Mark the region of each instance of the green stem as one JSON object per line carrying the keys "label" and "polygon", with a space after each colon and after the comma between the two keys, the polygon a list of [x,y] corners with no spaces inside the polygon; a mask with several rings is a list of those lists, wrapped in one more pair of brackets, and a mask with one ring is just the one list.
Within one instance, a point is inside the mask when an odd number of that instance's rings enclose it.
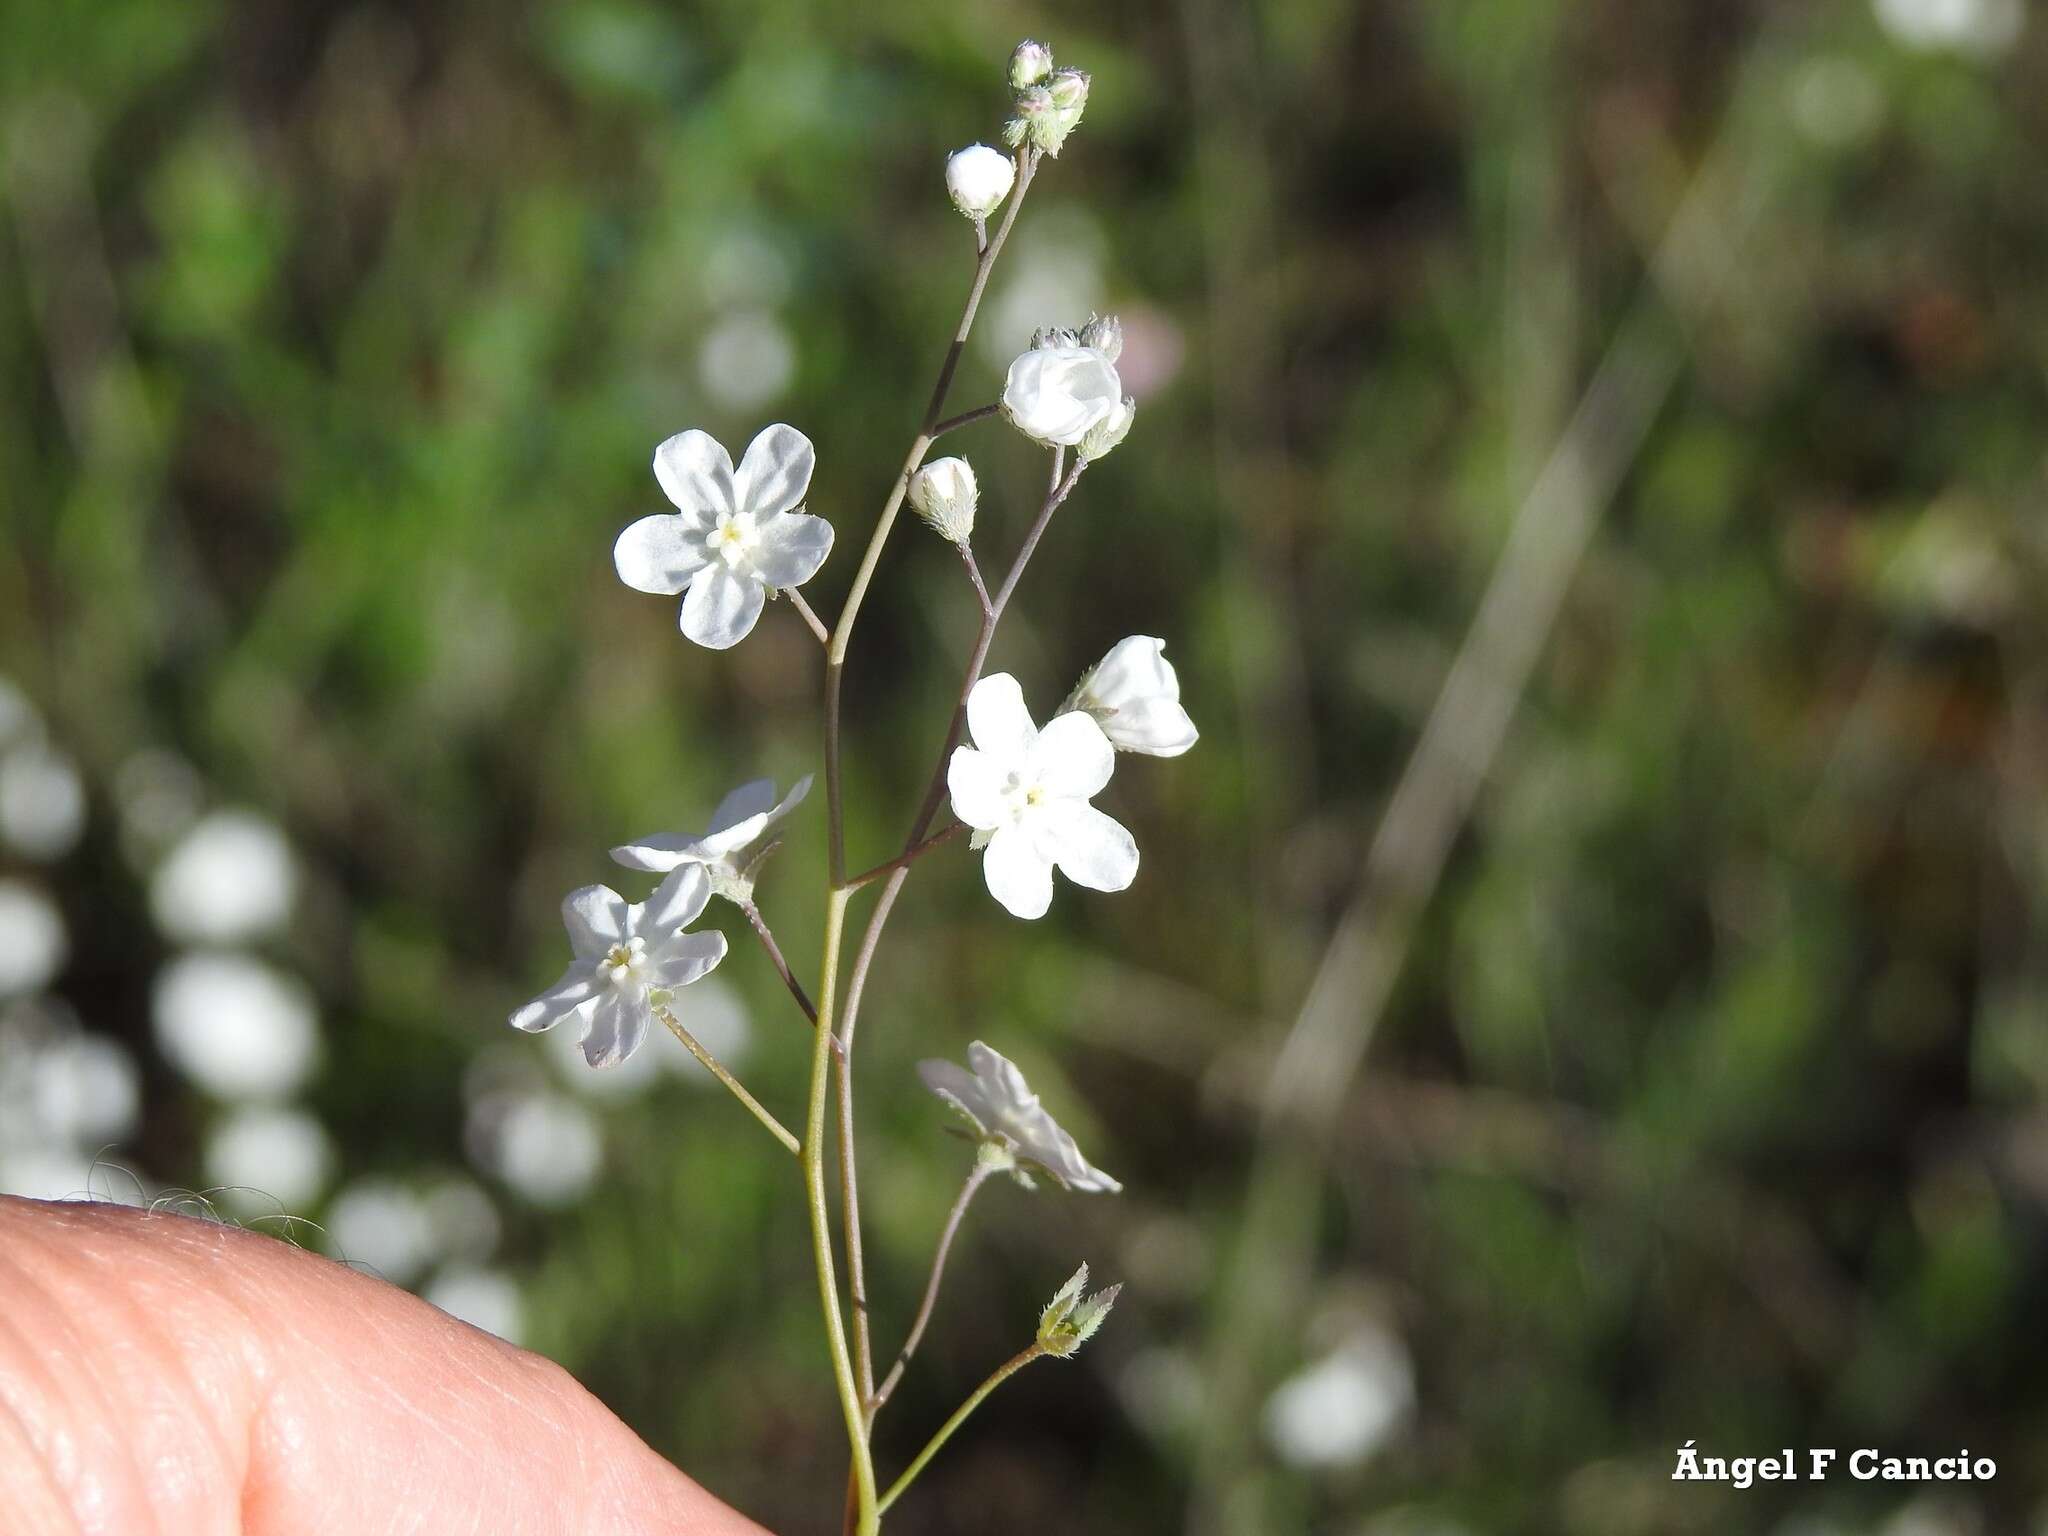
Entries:
{"label": "green stem", "polygon": [[871,1536],[880,1528],[874,1474],[861,1389],[855,1378],[837,1286],[824,1169],[826,1101],[831,1075],[834,1036],[830,1024],[835,1010],[841,947],[849,893],[836,887],[827,893],[824,947],[804,1141],[800,1152],[810,1216],[815,1266],[835,1378],[852,1454],[859,1536]]}
{"label": "green stem", "polygon": [[800,1156],[800,1147],[796,1137],[741,1084],[734,1075],[697,1041],[666,1006],[659,1006],[653,1010],[657,1018],[673,1033],[698,1061],[718,1079],[791,1154]]}
{"label": "green stem", "polygon": [[881,1498],[877,1513],[885,1513],[907,1489],[956,1430],[1001,1383],[1046,1352],[1043,1344],[1035,1343],[999,1367],[970,1395],[930,1440],[912,1463]]}

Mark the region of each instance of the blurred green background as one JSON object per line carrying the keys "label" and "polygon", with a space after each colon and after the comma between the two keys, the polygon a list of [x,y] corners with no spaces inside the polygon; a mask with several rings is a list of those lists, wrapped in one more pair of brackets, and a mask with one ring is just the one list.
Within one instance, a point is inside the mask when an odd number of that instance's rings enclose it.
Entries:
{"label": "blurred green background", "polygon": [[[646,465],[660,437],[700,425],[736,451],[769,420],[807,432],[840,548],[807,594],[832,613],[920,410],[971,270],[972,238],[941,192],[944,152],[999,132],[1004,56],[1026,34],[1095,75],[1085,123],[1031,193],[952,399],[982,404],[1033,327],[1121,311],[1139,423],[1055,522],[993,654],[1043,708],[1122,634],[1165,636],[1203,742],[1177,762],[1126,759],[1104,803],[1137,833],[1145,868],[1121,898],[1062,888],[1045,922],[1007,919],[957,846],[921,865],[889,932],[860,1038],[862,1176],[880,1348],[894,1348],[967,1156],[910,1069],[981,1036],[1016,1057],[1123,1197],[992,1188],[976,1204],[934,1332],[878,1433],[886,1476],[1029,1326],[1079,1258],[1128,1288],[1098,1341],[1005,1387],[889,1521],[904,1532],[1954,1533],[2039,1530],[2048,1514],[2048,1114],[2048,537],[2042,522],[2048,395],[2048,26],[2014,0],[1289,0],[1259,5],[233,3],[39,0],[0,11],[0,992],[0,1188],[171,1201],[340,1252],[563,1361],[667,1455],[776,1530],[833,1529],[843,1464],[797,1185],[784,1156],[665,1039],[606,1080],[502,1020],[563,965],[559,894],[596,879],[641,893],[604,849],[647,830],[696,827],[732,783],[818,767],[818,652],[785,605],[723,656],[683,643],[672,604],[619,586],[610,540],[661,500]],[[870,599],[848,684],[852,859],[893,852],[938,743],[975,612],[944,545],[906,525]],[[803,1027],[730,908],[731,954],[688,1014],[792,1122],[808,1069]],[[1992,1483],[1674,1484],[1684,1441],[1729,1456],[1813,1446],[1996,1458]],[[760,897],[801,974],[816,971],[824,818],[816,800],[795,818]],[[981,470],[984,563],[1005,563],[1044,468],[993,422],[948,440]]]}

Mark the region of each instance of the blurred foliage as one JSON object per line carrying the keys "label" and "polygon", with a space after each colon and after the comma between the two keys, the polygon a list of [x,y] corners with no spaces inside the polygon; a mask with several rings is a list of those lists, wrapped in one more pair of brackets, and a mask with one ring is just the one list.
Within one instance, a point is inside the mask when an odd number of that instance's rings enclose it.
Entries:
{"label": "blurred foliage", "polygon": [[[972,247],[938,188],[943,152],[998,130],[1000,59],[1027,32],[1095,72],[1088,121],[1033,194],[954,396],[978,404],[1032,326],[1120,308],[1159,362],[1135,432],[1055,524],[992,658],[1047,701],[1123,633],[1166,636],[1204,742],[1180,762],[1125,764],[1110,797],[1146,858],[1131,897],[1062,892],[1044,923],[1007,921],[954,850],[923,867],[890,930],[861,1041],[863,1183],[881,1349],[906,1319],[965,1158],[909,1068],[983,1034],[1013,1054],[1127,1195],[1114,1202],[992,1188],[976,1208],[935,1330],[879,1436],[890,1468],[1028,1328],[1078,1258],[1130,1286],[1089,1353],[1006,1386],[890,1522],[906,1531],[1499,1531],[2020,1530],[2048,1501],[2048,1228],[2048,612],[2042,605],[2048,27],[1939,47],[1900,29],[1911,4],[1429,0],[1151,6],[728,3],[280,4],[43,0],[0,12],[0,660],[84,761],[97,815],[84,847],[51,875],[73,932],[63,995],[146,1062],[140,1166],[194,1185],[211,1107],[152,1054],[148,984],[169,946],[151,935],[114,788],[137,751],[166,748],[288,829],[306,874],[284,958],[319,995],[327,1064],[310,1096],[350,1178],[459,1166],[475,1082],[554,1059],[501,1020],[560,967],[559,892],[613,874],[602,850],[658,826],[691,826],[739,778],[816,766],[817,653],[785,608],[726,656],[684,646],[670,604],[621,589],[607,561],[615,530],[658,505],[648,450],[687,424],[733,445],[785,418],[819,445],[810,508],[836,522],[841,549],[810,592],[829,614],[903,449],[964,290]],[[606,1167],[591,1198],[561,1214],[506,1198],[505,1262],[526,1285],[530,1336],[712,1488],[779,1530],[824,1529],[843,1470],[797,1190],[779,1153],[729,1105],[672,1078],[602,1112]],[[1239,1235],[1262,1081],[1523,500],[1630,315],[1676,367],[1593,540],[1312,1181],[1289,1195],[1314,1280],[1278,1335],[1243,1336],[1221,1278]],[[893,850],[938,741],[974,611],[943,547],[912,528],[891,548],[849,675],[851,848],[863,863]],[[1293,1467],[1265,1438],[1265,1394],[1362,1327],[1403,1341],[1415,1398],[1373,1456],[1340,1468]],[[1997,1458],[1990,1485],[1672,1484],[1674,1450],[1739,1455],[1815,1445]],[[793,1117],[807,1066],[796,1016],[723,908],[756,1031],[749,1083]],[[814,968],[823,837],[817,805],[796,820],[761,897],[800,973]],[[996,424],[972,429],[991,550],[1020,533],[1043,466]],[[1700,238],[1666,244],[1694,194]]]}

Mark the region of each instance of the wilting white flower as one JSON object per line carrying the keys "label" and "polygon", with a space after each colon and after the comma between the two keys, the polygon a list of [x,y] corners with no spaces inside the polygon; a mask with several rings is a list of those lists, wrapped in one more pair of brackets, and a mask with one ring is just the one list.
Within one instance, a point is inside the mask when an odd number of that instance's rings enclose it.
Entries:
{"label": "wilting white flower", "polygon": [[1075,883],[1099,891],[1125,890],[1135,878],[1140,856],[1129,831],[1087,802],[1107,783],[1114,769],[1114,750],[1094,718],[1075,710],[1058,715],[1041,731],[1033,723],[1015,678],[997,673],[978,682],[968,697],[967,723],[974,745],[957,747],[948,765],[948,783],[954,814],[966,825],[984,834],[984,876],[990,892],[1013,916],[1041,917],[1050,905],[1054,867]]}
{"label": "wilting white flower", "polygon": [[1087,346],[1034,347],[1017,357],[1009,368],[1001,401],[1006,417],[1025,435],[1045,445],[1076,446],[1096,427],[1112,416],[1122,403],[1122,388],[1115,369],[1100,352]]}
{"label": "wilting white flower", "polygon": [[611,857],[621,865],[640,871],[666,873],[685,866],[703,866],[710,877],[714,894],[725,894],[720,887],[732,881],[744,881],[750,854],[770,830],[804,801],[813,779],[807,774],[793,784],[788,794],[777,802],[773,779],[753,780],[728,793],[713,812],[708,829],[702,834],[673,833],[655,834],[611,849]]}
{"label": "wilting white flower", "polygon": [[258,937],[280,929],[289,916],[296,885],[296,872],[290,846],[274,823],[248,812],[229,810],[207,815],[185,834],[153,876],[150,889],[151,909],[164,933],[186,941],[227,943]]}
{"label": "wilting white flower", "polygon": [[1008,68],[1008,80],[1014,90],[1021,90],[1040,83],[1052,72],[1053,56],[1051,49],[1043,43],[1028,39],[1019,43],[1013,52]]}
{"label": "wilting white flower", "polygon": [[1198,740],[1198,733],[1181,702],[1176,671],[1163,655],[1163,640],[1133,635],[1122,640],[1084,674],[1063,708],[1090,714],[1116,749],[1161,757],[1174,757],[1185,753]]}
{"label": "wilting white flower", "polygon": [[1012,188],[1016,172],[1012,158],[987,145],[975,144],[954,153],[948,159],[946,170],[947,190],[956,209],[970,218],[984,219],[1001,204]]}
{"label": "wilting white flower", "polygon": [[908,498],[914,510],[934,531],[955,544],[965,544],[972,534],[978,502],[978,485],[972,466],[960,457],[946,457],[928,463],[919,469],[908,487]]}
{"label": "wilting white flower", "polygon": [[1098,1330],[1113,1306],[1122,1288],[1120,1284],[1082,1299],[1090,1270],[1084,1261],[1042,1312],[1037,1331],[1037,1342],[1051,1355],[1062,1358],[1070,1356]]}
{"label": "wilting white flower", "polygon": [[303,1209],[316,1199],[330,1176],[333,1164],[333,1148],[322,1123],[303,1110],[287,1107],[254,1106],[238,1110],[212,1130],[203,1149],[206,1179],[224,1194],[246,1191],[256,1199],[236,1203],[255,1206],[267,1198],[288,1211]]}
{"label": "wilting white flower", "polygon": [[320,1051],[314,1003],[302,983],[252,957],[234,953],[195,953],[175,959],[158,976],[151,991],[156,1040],[171,1064],[208,1092],[225,1099],[276,1099],[293,1092],[312,1071]]}
{"label": "wilting white flower", "polygon": [[687,430],[661,443],[654,456],[655,475],[677,512],[644,517],[623,530],[614,547],[615,566],[621,579],[636,590],[658,594],[686,593],[679,617],[683,634],[707,648],[726,649],[750,633],[770,592],[797,587],[818,571],[833,545],[831,524],[799,510],[816,463],[812,442],[792,427],[777,423],[753,438],[736,472],[725,449],[703,431]]}
{"label": "wilting white flower", "polygon": [[68,940],[62,916],[53,902],[39,890],[18,880],[0,879],[0,997],[29,993],[46,985],[61,969],[68,955]]}
{"label": "wilting white flower", "polygon": [[919,1062],[918,1071],[927,1088],[967,1119],[984,1142],[993,1142],[1010,1157],[1042,1169],[1065,1188],[1083,1192],[1120,1192],[1122,1184],[1086,1162],[1073,1137],[1058,1125],[1012,1062],[977,1040],[967,1048],[971,1072],[948,1060],[930,1059]]}
{"label": "wilting white flower", "polygon": [[0,838],[31,859],[46,861],[61,857],[75,846],[83,832],[86,809],[85,789],[76,765],[68,755],[45,743],[31,742],[0,757]]}
{"label": "wilting white flower", "polygon": [[690,863],[673,870],[644,904],[630,904],[609,888],[596,884],[573,891],[563,900],[562,913],[575,958],[554,986],[510,1015],[512,1026],[530,1032],[550,1029],[570,1018],[577,1022],[585,1055],[591,1066],[605,1066],[624,1059],[639,1046],[665,993],[690,984],[718,964],[726,952],[726,938],[715,931],[688,933],[685,926],[700,915],[710,896],[710,880],[701,867]]}

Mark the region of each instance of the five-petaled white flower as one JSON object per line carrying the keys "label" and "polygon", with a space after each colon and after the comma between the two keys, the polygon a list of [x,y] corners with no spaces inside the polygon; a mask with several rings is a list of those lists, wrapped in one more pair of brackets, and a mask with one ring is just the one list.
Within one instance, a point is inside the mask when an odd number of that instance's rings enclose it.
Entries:
{"label": "five-petaled white flower", "polygon": [[725,449],[706,433],[691,429],[663,441],[654,455],[654,474],[677,512],[647,516],[626,527],[616,542],[614,556],[619,578],[636,590],[658,594],[686,592],[679,619],[684,635],[709,648],[724,650],[750,633],[769,594],[801,585],[819,569],[833,545],[833,529],[825,520],[799,511],[816,462],[812,442],[792,427],[776,423],[753,438],[736,472]]}
{"label": "five-petaled white flower", "polygon": [[1039,1168],[1067,1189],[1084,1192],[1121,1192],[1122,1184],[1086,1162],[1072,1136],[1058,1125],[1012,1062],[978,1040],[967,1048],[971,1072],[948,1060],[930,1059],[919,1062],[918,1073],[929,1090],[951,1106],[974,1126],[977,1135],[1013,1158]]}
{"label": "five-petaled white flower", "polygon": [[1123,408],[1123,393],[1117,370],[1101,350],[1081,345],[1034,346],[1017,357],[1009,368],[1000,404],[1009,420],[1025,435],[1044,445],[1075,447],[1081,444],[1091,431],[1115,416]]}
{"label": "five-petaled white flower", "polygon": [[630,1055],[641,1044],[662,994],[694,982],[717,965],[727,951],[722,933],[684,931],[701,913],[710,896],[710,880],[702,868],[688,864],[667,876],[644,904],[630,904],[606,886],[594,885],[575,890],[563,900],[562,914],[575,958],[556,985],[510,1015],[512,1026],[530,1032],[545,1031],[571,1018],[578,1022],[584,1056],[593,1067],[614,1066]]}
{"label": "five-petaled white flower", "polygon": [[1058,715],[1042,731],[1034,725],[1016,679],[1006,673],[981,678],[968,696],[967,723],[974,745],[957,747],[947,767],[953,813],[969,827],[984,835],[984,876],[991,894],[1016,917],[1037,918],[1049,909],[1054,866],[1075,883],[1099,891],[1125,890],[1135,878],[1140,855],[1128,830],[1087,802],[1111,779],[1115,751],[1094,718],[1077,710]]}
{"label": "five-petaled white flower", "polygon": [[1198,740],[1198,732],[1181,702],[1176,671],[1163,655],[1164,641],[1154,637],[1130,636],[1119,642],[1083,676],[1064,707],[1087,713],[1097,721],[1114,748],[1159,757],[1174,757],[1186,752]]}
{"label": "five-petaled white flower", "polygon": [[803,802],[812,784],[812,775],[804,775],[778,803],[773,779],[750,780],[725,796],[713,812],[707,829],[703,834],[671,833],[651,835],[611,849],[612,859],[628,868],[651,872],[665,872],[692,865],[706,866],[716,885],[719,876],[744,874],[745,856],[774,826]]}

